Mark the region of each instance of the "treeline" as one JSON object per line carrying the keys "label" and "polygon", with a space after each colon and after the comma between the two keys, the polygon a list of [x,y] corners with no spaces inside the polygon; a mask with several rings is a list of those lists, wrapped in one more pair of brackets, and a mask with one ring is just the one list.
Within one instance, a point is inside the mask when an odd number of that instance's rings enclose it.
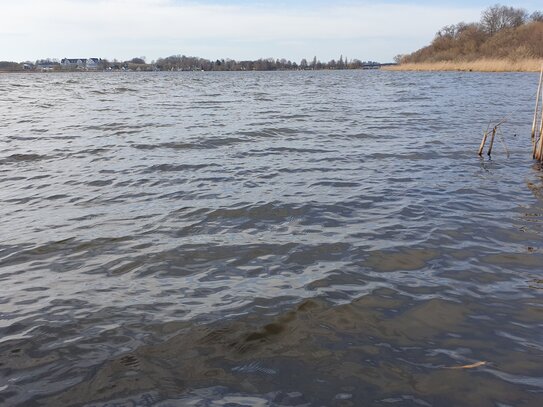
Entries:
{"label": "treeline", "polygon": [[10,72],[13,71],[18,71],[23,69],[22,65],[16,62],[6,61],[0,61],[0,71]]}
{"label": "treeline", "polygon": [[155,62],[155,66],[161,70],[192,70],[215,71],[253,71],[297,70],[314,69],[312,70],[332,69],[359,69],[373,65],[379,65],[378,62],[355,59],[350,60],[342,56],[337,60],[333,59],[327,62],[322,62],[315,57],[310,61],[302,59],[299,63],[284,59],[277,59],[271,58],[254,60],[238,61],[230,59],[224,59],[212,61],[205,59],[180,55],[176,55],[165,58],[160,58]]}
{"label": "treeline", "polygon": [[472,61],[482,59],[509,59],[513,60],[543,58],[543,12],[537,11],[530,14],[524,9],[505,6],[497,4],[486,9],[482,12],[480,21],[475,23],[462,23],[446,26],[439,30],[431,44],[408,55],[399,55],[395,58],[395,62],[402,63],[413,63],[455,61]]}
{"label": "treeline", "polygon": [[[174,55],[159,59],[147,63],[145,57],[138,57],[122,62],[117,60],[109,61],[103,58],[94,70],[153,71],[267,71],[290,70],[332,70],[374,68],[381,66],[379,62],[345,58],[341,55],[338,60],[333,59],[327,62],[322,62],[315,57],[311,60],[303,59],[298,63],[290,60],[269,58],[254,60],[238,61],[231,59],[224,59],[210,60],[202,58],[182,55]],[[21,71],[25,70],[48,71],[75,70],[90,70],[85,66],[73,66],[65,67],[56,59],[43,59],[32,62],[28,61],[19,63],[15,62],[0,61],[0,71]]]}

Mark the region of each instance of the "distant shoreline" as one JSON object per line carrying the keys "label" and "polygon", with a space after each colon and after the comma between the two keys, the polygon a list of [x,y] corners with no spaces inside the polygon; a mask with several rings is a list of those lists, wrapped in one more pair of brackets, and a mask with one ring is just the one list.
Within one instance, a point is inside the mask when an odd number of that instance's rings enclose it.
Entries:
{"label": "distant shoreline", "polygon": [[[471,61],[450,61],[432,62],[410,63],[404,63],[396,65],[388,64],[381,64],[377,69],[389,71],[416,71],[421,72],[426,71],[430,72],[445,71],[476,72],[540,72],[543,63],[543,59],[522,59],[513,61],[506,59],[482,59]],[[75,72],[79,73],[114,72],[158,72],[156,71],[137,71],[133,70],[121,71],[110,71],[100,70],[78,71],[57,70],[47,71],[30,71],[24,70],[18,71],[4,70],[0,70],[0,74],[9,73],[27,73],[42,74]],[[253,70],[251,71],[234,71],[237,72],[269,72],[272,70]],[[299,69],[295,70],[275,70],[271,72],[294,71],[303,71]],[[200,72],[200,70],[191,71],[187,70],[175,72]],[[319,69],[319,71],[334,71],[330,69]],[[349,69],[350,70],[367,70],[363,68]],[[235,72],[233,71],[208,71],[211,72]]]}
{"label": "distant shoreline", "polygon": [[66,72],[73,71],[81,72],[114,71],[143,71],[147,72],[164,71],[286,71],[309,70],[340,70],[363,69],[378,69],[384,66],[396,64],[394,63],[382,63],[374,61],[362,61],[358,59],[344,59],[342,55],[338,61],[334,60],[323,63],[315,57],[310,63],[304,58],[298,63],[283,59],[275,59],[271,58],[265,59],[237,61],[230,59],[225,59],[213,61],[196,57],[189,57],[182,55],[174,55],[169,57],[163,58],[147,63],[144,58],[134,58],[128,61],[120,62],[115,60],[111,62],[105,59],[98,58],[62,59],[63,60],[53,59],[38,60],[34,63],[29,61],[25,62],[0,61],[0,72],[49,72],[62,71]]}
{"label": "distant shoreline", "polygon": [[274,69],[276,70],[268,69],[238,70],[203,70],[199,69],[189,70],[132,70],[134,69],[122,70],[107,70],[103,69],[85,70],[64,70],[60,69],[50,70],[4,70],[0,69],[0,74],[10,73],[15,74],[50,74],[73,73],[79,73],[83,74],[94,73],[146,73],[169,72],[183,73],[196,72],[291,72],[314,71],[332,72],[335,71],[367,71],[382,70],[389,66],[393,66],[396,64],[389,63],[368,67],[341,69]]}
{"label": "distant shoreline", "polygon": [[472,61],[452,61],[432,62],[410,63],[404,63],[394,66],[383,67],[382,69],[392,71],[451,71],[474,72],[539,72],[543,63],[543,59],[522,59],[513,61],[505,59],[481,59]]}

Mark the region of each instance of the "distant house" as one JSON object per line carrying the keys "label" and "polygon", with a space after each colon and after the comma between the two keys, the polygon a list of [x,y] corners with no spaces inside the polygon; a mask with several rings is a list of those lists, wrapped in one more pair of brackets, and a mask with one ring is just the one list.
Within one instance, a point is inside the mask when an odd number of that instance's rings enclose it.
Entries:
{"label": "distant house", "polygon": [[87,69],[93,70],[98,69],[98,68],[102,62],[102,59],[100,58],[88,58],[86,64]]}
{"label": "distant house", "polygon": [[87,59],[79,58],[72,59],[66,58],[65,58],[61,60],[61,66],[64,68],[85,68]]}
{"label": "distant house", "polygon": [[51,71],[55,69],[55,67],[58,67],[59,63],[54,61],[47,59],[43,60],[40,60],[36,61],[36,65],[35,66],[37,70],[42,71]]}
{"label": "distant house", "polygon": [[86,69],[93,70],[98,69],[99,65],[101,64],[102,60],[101,58],[63,58],[61,62],[62,67],[68,69]]}

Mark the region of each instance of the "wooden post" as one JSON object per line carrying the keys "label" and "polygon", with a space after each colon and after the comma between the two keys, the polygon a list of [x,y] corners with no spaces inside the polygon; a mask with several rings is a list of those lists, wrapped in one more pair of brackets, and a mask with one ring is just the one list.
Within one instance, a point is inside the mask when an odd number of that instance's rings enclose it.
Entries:
{"label": "wooden post", "polygon": [[539,133],[539,148],[538,160],[543,160],[543,103],[542,101],[542,106],[541,119]]}
{"label": "wooden post", "polygon": [[[535,145],[537,120],[539,111],[539,103],[541,92],[542,85],[543,81],[543,65],[542,63],[538,86],[536,98],[536,102],[533,121],[532,129],[531,134],[532,143]],[[540,134],[541,136],[541,132],[540,130]]]}
{"label": "wooden post", "polygon": [[492,131],[492,134],[489,147],[488,154],[489,158],[491,156],[491,152],[492,150],[495,137],[497,129],[497,126],[495,126]]}
{"label": "wooden post", "polygon": [[478,153],[479,156],[482,156],[483,150],[487,139],[488,133],[488,131],[485,131],[483,135],[482,141],[480,145],[480,147]]}
{"label": "wooden post", "polygon": [[538,145],[540,141],[540,137],[536,137],[533,143],[533,159],[536,159],[536,156],[538,152]]}
{"label": "wooden post", "polygon": [[536,144],[536,151],[534,157],[536,159],[540,161],[542,160],[543,156],[543,140],[540,134],[539,139],[539,140]]}
{"label": "wooden post", "polygon": [[539,132],[536,131],[535,136],[535,140],[533,148],[533,158],[538,160],[542,160],[542,155],[541,157],[542,151],[542,149],[540,145],[543,141],[541,135],[542,137],[543,131],[543,102],[542,105],[542,115],[540,119]]}

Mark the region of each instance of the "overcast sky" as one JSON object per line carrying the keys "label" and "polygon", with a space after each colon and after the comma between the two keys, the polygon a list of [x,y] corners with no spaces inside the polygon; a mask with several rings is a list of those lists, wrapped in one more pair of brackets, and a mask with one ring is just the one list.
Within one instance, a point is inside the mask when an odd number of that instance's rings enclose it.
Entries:
{"label": "overcast sky", "polygon": [[[458,0],[441,2],[424,0],[392,1],[321,1],[295,0],[287,1],[237,0],[231,1],[215,0],[0,0],[0,60],[20,61],[47,58],[61,58],[98,57],[123,60],[144,55],[148,61],[161,57],[178,54],[214,59],[227,57],[239,60],[273,57],[290,59],[294,61],[315,56],[324,61],[341,56],[384,62],[391,61],[396,54],[411,52],[429,43],[437,30],[443,26],[463,21],[470,22],[479,20],[481,11],[494,2]],[[525,8],[531,11],[543,8],[539,0],[507,3],[512,6]]]}

